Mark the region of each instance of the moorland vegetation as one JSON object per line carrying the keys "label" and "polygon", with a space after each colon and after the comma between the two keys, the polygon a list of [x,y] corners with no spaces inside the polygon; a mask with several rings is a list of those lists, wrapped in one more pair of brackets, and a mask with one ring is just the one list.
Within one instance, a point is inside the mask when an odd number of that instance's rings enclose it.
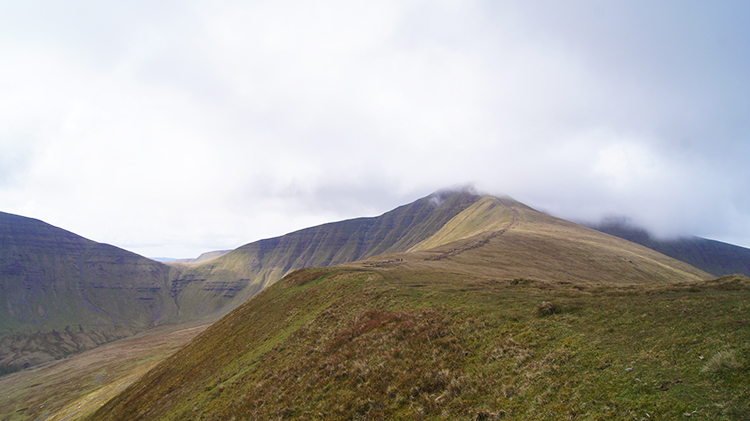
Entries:
{"label": "moorland vegetation", "polygon": [[[250,244],[201,262],[170,264],[164,279],[176,309],[176,318],[142,334],[51,364],[0,378],[0,420],[46,419],[50,420],[399,419],[551,419],[664,419],[743,420],[750,417],[750,306],[750,280],[742,275],[718,276],[642,245],[542,213],[506,197],[481,196],[465,192],[440,192],[375,218],[363,218],[325,225]],[[704,255],[724,266],[726,256]]]}

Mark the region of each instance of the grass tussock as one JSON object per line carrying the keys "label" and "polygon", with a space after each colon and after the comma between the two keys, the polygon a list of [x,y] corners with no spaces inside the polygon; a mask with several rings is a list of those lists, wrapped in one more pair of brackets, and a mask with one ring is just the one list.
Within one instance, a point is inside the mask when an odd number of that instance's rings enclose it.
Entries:
{"label": "grass tussock", "polygon": [[708,359],[700,372],[711,374],[716,374],[728,372],[734,372],[743,368],[744,368],[743,364],[738,361],[733,351],[725,350],[718,352]]}
{"label": "grass tussock", "polygon": [[542,317],[549,316],[560,313],[562,311],[560,307],[553,302],[549,301],[543,301],[537,308],[537,315]]}

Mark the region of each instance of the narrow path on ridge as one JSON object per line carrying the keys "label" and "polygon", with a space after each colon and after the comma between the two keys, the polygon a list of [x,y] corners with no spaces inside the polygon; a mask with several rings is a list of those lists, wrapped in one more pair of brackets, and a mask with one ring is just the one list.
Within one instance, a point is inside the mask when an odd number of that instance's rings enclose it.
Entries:
{"label": "narrow path on ridge", "polygon": [[488,243],[493,238],[500,236],[517,224],[517,222],[520,217],[518,210],[512,207],[501,198],[497,198],[500,203],[512,212],[512,222],[500,230],[490,232],[486,234],[480,239],[471,242],[464,245],[425,260],[431,260],[429,261],[440,260],[451,256],[455,256],[469,250],[481,247]]}

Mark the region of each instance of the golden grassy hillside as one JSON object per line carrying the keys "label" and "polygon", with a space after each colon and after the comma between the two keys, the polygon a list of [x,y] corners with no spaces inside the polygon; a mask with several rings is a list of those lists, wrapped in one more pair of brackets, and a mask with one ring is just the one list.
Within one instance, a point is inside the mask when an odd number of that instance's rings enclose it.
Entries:
{"label": "golden grassy hillside", "polygon": [[711,275],[682,262],[636,244],[539,212],[509,198],[485,197],[474,205],[456,216],[434,235],[413,248],[414,252],[395,256],[389,255],[379,256],[360,262],[350,263],[347,267],[370,267],[378,265],[378,261],[401,259],[395,266],[460,274],[489,279],[503,279],[526,278],[555,283],[596,284],[631,284],[661,282],[682,282],[712,279]]}

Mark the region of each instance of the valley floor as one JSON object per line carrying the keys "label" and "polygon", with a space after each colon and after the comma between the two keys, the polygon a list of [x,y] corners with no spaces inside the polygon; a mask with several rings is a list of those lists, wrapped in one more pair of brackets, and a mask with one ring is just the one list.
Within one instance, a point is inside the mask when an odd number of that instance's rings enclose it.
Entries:
{"label": "valley floor", "polygon": [[179,349],[208,326],[191,326],[182,325],[158,328],[140,335],[108,344],[63,360],[0,377],[0,421],[26,420],[51,421],[66,420],[71,421],[79,419],[91,413],[164,359]]}

